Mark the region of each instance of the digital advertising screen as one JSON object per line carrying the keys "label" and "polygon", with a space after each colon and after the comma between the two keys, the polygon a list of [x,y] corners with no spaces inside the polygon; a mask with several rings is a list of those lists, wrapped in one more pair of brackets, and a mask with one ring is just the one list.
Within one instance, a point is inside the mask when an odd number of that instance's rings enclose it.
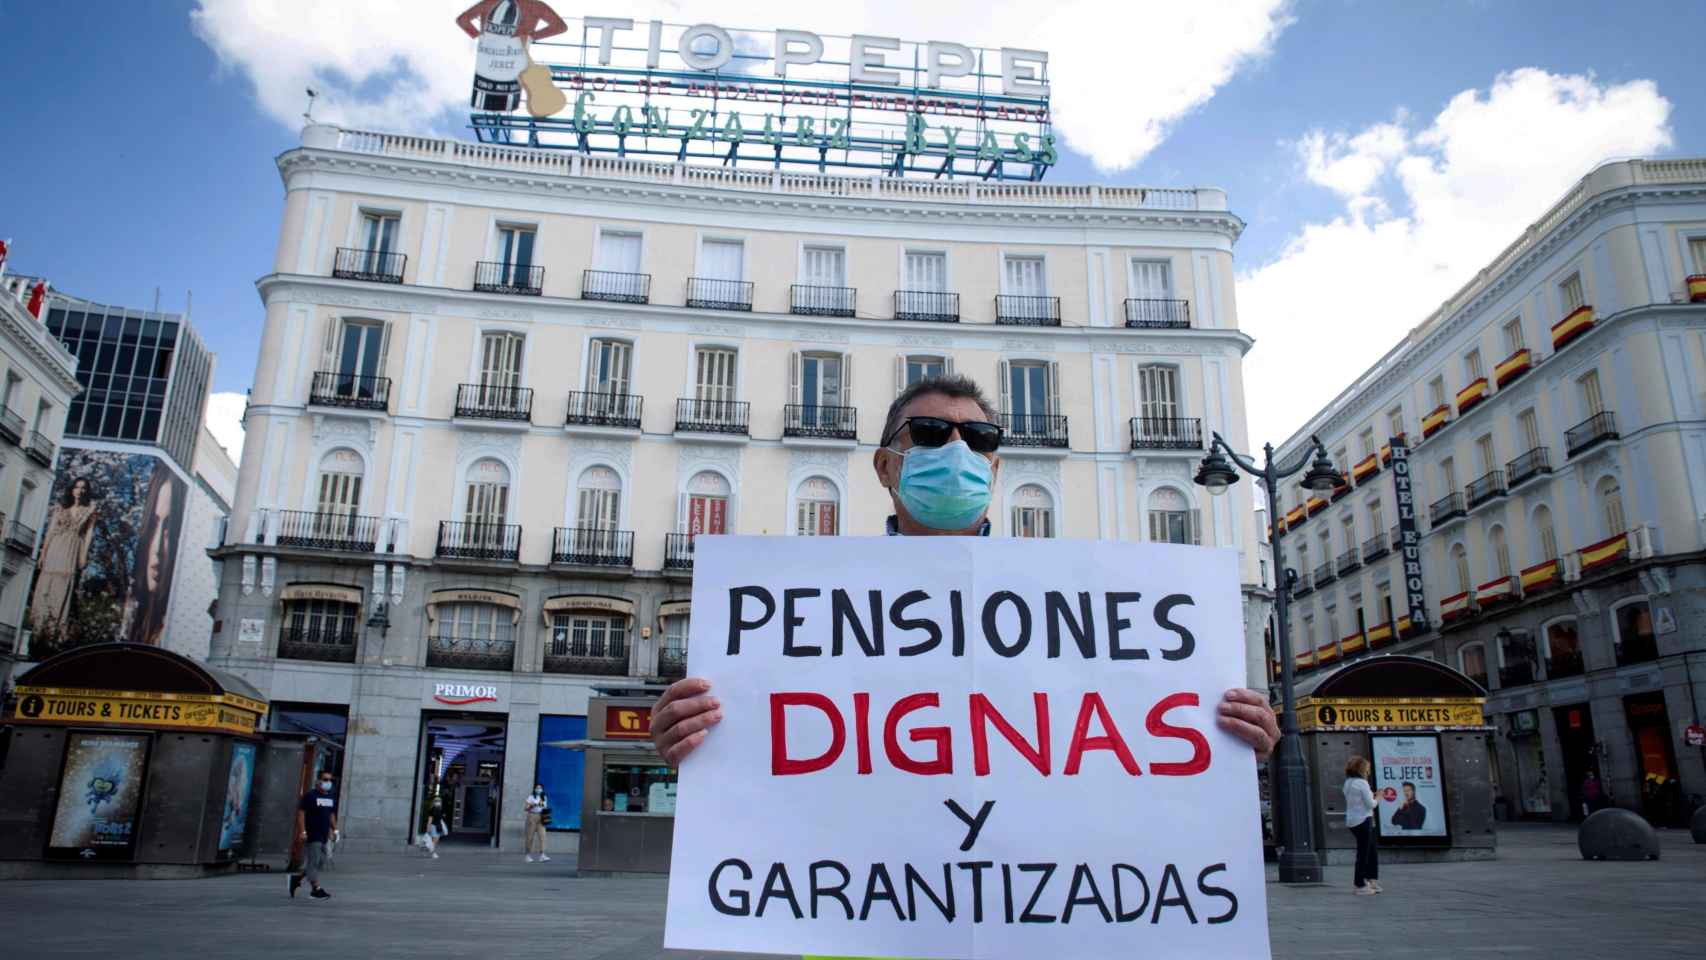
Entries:
{"label": "digital advertising screen", "polygon": [[85,733],[69,733],[56,813],[45,856],[51,859],[93,860],[130,860],[134,853],[143,795],[142,791],[151,737],[146,734]]}

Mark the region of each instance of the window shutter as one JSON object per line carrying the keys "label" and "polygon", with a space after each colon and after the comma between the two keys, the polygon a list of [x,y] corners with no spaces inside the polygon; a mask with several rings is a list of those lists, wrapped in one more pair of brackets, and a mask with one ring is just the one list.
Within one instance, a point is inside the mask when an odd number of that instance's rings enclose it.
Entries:
{"label": "window shutter", "polygon": [[688,523],[689,509],[689,495],[684,492],[678,495],[678,508],[676,529],[678,533],[685,533],[689,531]]}
{"label": "window shutter", "polygon": [[1051,415],[1058,416],[1063,412],[1060,399],[1060,379],[1059,362],[1051,361],[1048,366],[1049,387],[1049,406],[1046,412]]}
{"label": "window shutter", "polygon": [[999,387],[999,411],[1006,414],[1011,408],[1009,372],[1010,363],[1006,360],[999,360],[998,364],[997,375]]}
{"label": "window shutter", "polygon": [[341,325],[340,321],[334,318],[328,318],[324,339],[322,359],[319,369],[323,371],[337,371],[337,350],[339,329]]}
{"label": "window shutter", "polygon": [[376,369],[376,376],[383,377],[387,375],[387,363],[392,327],[391,322],[384,322],[381,327],[380,347]]}
{"label": "window shutter", "polygon": [[1201,510],[1193,507],[1190,513],[1191,533],[1191,543],[1195,545],[1202,545],[1202,531]]}
{"label": "window shutter", "polygon": [[852,357],[851,353],[844,353],[841,357],[841,364],[840,405],[847,406],[852,406]]}
{"label": "window shutter", "polygon": [[903,355],[895,356],[894,371],[895,396],[897,397],[904,391],[906,384],[907,358]]}
{"label": "window shutter", "polygon": [[943,361],[943,374],[950,377],[954,375],[954,360],[952,356],[944,356]]}
{"label": "window shutter", "polygon": [[790,394],[792,403],[799,404],[803,402],[801,394],[802,366],[802,358],[799,351],[793,351],[790,355]]}

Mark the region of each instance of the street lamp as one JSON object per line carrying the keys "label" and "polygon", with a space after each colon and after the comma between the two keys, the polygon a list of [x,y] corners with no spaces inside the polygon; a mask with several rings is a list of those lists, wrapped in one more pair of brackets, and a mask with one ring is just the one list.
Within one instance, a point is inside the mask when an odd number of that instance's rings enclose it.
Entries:
{"label": "street lamp", "polygon": [[1328,494],[1345,480],[1335,468],[1317,436],[1310,436],[1311,445],[1286,464],[1274,465],[1272,444],[1264,445],[1265,463],[1259,468],[1252,459],[1234,451],[1217,432],[1207,454],[1203,459],[1194,480],[1216,497],[1240,479],[1240,469],[1263,482],[1269,506],[1270,539],[1275,577],[1275,614],[1281,658],[1282,701],[1281,738],[1276,750],[1277,789],[1273,791],[1277,840],[1280,849],[1278,872],[1281,883],[1320,883],[1323,870],[1315,849],[1312,825],[1310,791],[1297,728],[1294,687],[1294,659],[1289,642],[1288,613],[1289,585],[1281,555],[1277,489],[1280,481],[1308,467],[1301,484],[1313,493]]}

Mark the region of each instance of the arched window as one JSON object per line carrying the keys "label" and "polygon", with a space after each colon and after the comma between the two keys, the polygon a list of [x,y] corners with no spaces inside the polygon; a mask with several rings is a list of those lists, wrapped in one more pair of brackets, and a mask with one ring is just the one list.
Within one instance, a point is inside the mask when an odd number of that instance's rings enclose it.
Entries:
{"label": "arched window", "polygon": [[1459,670],[1484,687],[1488,686],[1488,676],[1486,648],[1482,641],[1463,645],[1458,651]]}
{"label": "arched window", "polygon": [[484,458],[471,465],[466,475],[461,526],[441,532],[441,538],[449,538],[449,543],[441,544],[441,548],[467,555],[510,554],[519,548],[519,530],[509,524],[510,489],[511,479],[509,467],[494,458]]}
{"label": "arched window", "polygon": [[1054,507],[1052,497],[1047,490],[1037,484],[1025,484],[1013,492],[1010,510],[1010,532],[1012,536],[1030,538],[1052,538],[1055,534]]}
{"label": "arched window", "polygon": [[1584,672],[1583,656],[1576,619],[1572,616],[1550,622],[1542,628],[1547,660],[1548,679],[1556,679],[1579,675]]}
{"label": "arched window", "polygon": [[318,465],[314,501],[311,509],[299,512],[287,511],[281,515],[277,541],[282,545],[316,548],[372,550],[377,533],[377,522],[360,518],[365,463],[360,454],[351,449],[340,448],[324,453]]}
{"label": "arched window", "polygon": [[727,532],[730,489],[728,481],[720,474],[713,471],[701,471],[690,479],[687,490],[683,497],[682,532],[690,534],[722,534]]}
{"label": "arched window", "polygon": [[1533,530],[1534,544],[1533,556],[1535,563],[1544,563],[1558,558],[1558,548],[1555,529],[1549,508],[1543,504],[1534,510],[1531,526]]}
{"label": "arched window", "polygon": [[1470,591],[1473,587],[1471,571],[1466,549],[1462,543],[1457,543],[1452,545],[1450,552],[1456,574],[1457,592],[1462,593]]}
{"label": "arched window", "polygon": [[1503,579],[1512,575],[1511,564],[1504,528],[1500,525],[1495,525],[1488,532],[1489,565],[1492,572],[1492,579]]}
{"label": "arched window", "polygon": [[1200,513],[1183,494],[1174,488],[1165,487],[1153,491],[1148,497],[1148,514],[1149,536],[1150,541],[1186,544],[1200,544]]}
{"label": "arched window", "polygon": [[1616,630],[1615,641],[1616,660],[1619,666],[1650,661],[1657,659],[1656,637],[1650,603],[1645,599],[1636,599],[1614,607],[1612,612]]}
{"label": "arched window", "polygon": [[1600,506],[1604,525],[1603,533],[1605,538],[1615,537],[1628,529],[1621,492],[1620,484],[1615,477],[1602,478],[1597,487],[1597,500]]}
{"label": "arched window", "polygon": [[340,448],[324,453],[319,465],[319,479],[316,512],[342,517],[360,513],[364,468],[364,462],[359,454],[347,448]]}
{"label": "arched window", "polygon": [[839,505],[837,488],[831,481],[823,477],[813,477],[801,482],[796,495],[796,534],[803,536],[836,536],[839,532]]}
{"label": "arched window", "polygon": [[557,554],[566,545],[578,562],[611,562],[631,555],[628,540],[621,531],[621,476],[613,469],[604,465],[595,465],[585,469],[577,480],[575,526],[570,530],[567,544],[558,543]]}

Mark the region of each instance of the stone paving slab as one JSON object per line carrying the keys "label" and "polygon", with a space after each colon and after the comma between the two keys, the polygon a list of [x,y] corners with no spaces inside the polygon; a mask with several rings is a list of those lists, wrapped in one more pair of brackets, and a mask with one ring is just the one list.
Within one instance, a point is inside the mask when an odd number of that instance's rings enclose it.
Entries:
{"label": "stone paving slab", "polygon": [[[342,856],[324,881],[335,897],[325,902],[288,898],[283,874],[241,874],[201,880],[115,881],[16,881],[0,883],[0,943],[19,958],[241,956],[248,960],[276,958],[546,958],[566,960],[738,960],[735,955],[682,953],[661,950],[665,884],[661,879],[576,878],[572,854],[534,865],[513,853],[449,847],[437,862],[412,853]],[[1662,860],[1648,863],[1589,863],[1579,860],[1571,828],[1509,825],[1500,834],[1500,859],[1487,862],[1388,865],[1381,878],[1388,892],[1375,898],[1349,895],[1349,867],[1329,867],[1324,886],[1269,888],[1273,950],[1277,958],[1391,956],[1411,960],[1438,958],[1592,956],[1635,958],[1706,958],[1706,845],[1695,845],[1682,831],[1662,831]]]}

